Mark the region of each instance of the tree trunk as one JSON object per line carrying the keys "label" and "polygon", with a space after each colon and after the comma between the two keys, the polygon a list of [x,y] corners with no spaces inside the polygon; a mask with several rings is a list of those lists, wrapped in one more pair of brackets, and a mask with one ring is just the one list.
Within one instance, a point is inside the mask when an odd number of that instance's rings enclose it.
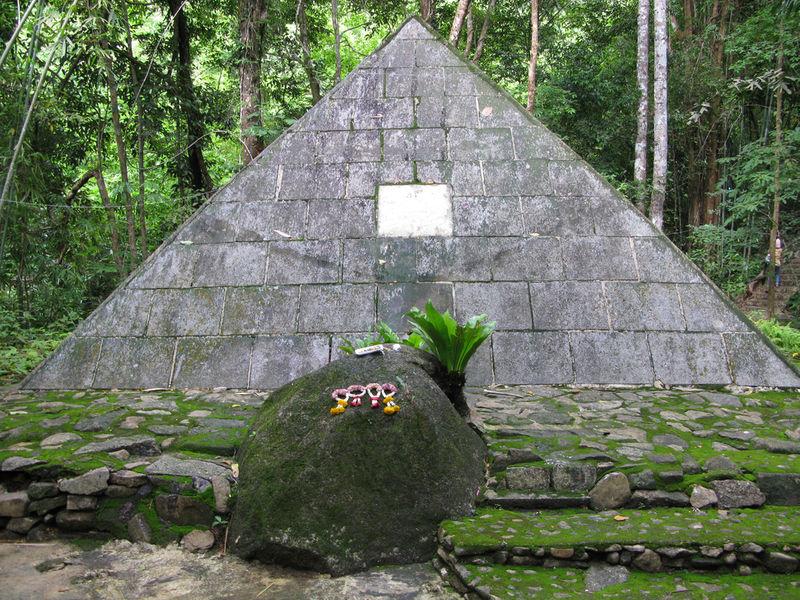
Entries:
{"label": "tree trunk", "polygon": [[261,79],[262,40],[266,11],[263,0],[239,0],[239,28],[242,53],[239,72],[240,76],[240,122],[242,149],[242,162],[245,167],[263,150],[264,146],[259,136],[248,131],[253,127],[262,126],[260,110],[261,100]]}
{"label": "tree trunk", "polygon": [[486,11],[481,29],[476,46],[475,52],[472,61],[473,63],[477,64],[482,55],[489,28],[491,17],[495,7],[496,0],[489,0],[489,4]]}
{"label": "tree trunk", "polygon": [[334,85],[338,83],[341,79],[342,64],[341,57],[341,36],[338,15],[338,0],[331,0],[332,22],[332,26],[334,34],[335,69],[334,78]]}
{"label": "tree trunk", "polygon": [[97,166],[94,172],[99,194],[106,211],[111,242],[112,256],[120,278],[124,278],[126,274],[124,259],[121,251],[116,221],[115,211],[111,204],[105,181],[103,174],[103,158],[104,132],[102,124],[98,131],[97,146]]}
{"label": "tree trunk", "polygon": [[538,0],[531,0],[530,4],[531,12],[530,18],[531,26],[531,41],[530,58],[528,72],[528,91],[527,110],[532,113],[535,111],[536,81],[536,75],[539,46],[539,13]]}
{"label": "tree trunk", "polygon": [[652,191],[650,215],[651,220],[659,229],[663,229],[664,209],[666,186],[668,145],[667,82],[668,43],[667,36],[667,0],[654,0],[654,28],[655,32],[654,47],[654,142]]}
{"label": "tree trunk", "polygon": [[136,226],[127,165],[127,152],[122,128],[119,108],[117,84],[111,59],[110,48],[105,29],[105,24],[102,18],[98,16],[98,28],[101,60],[105,72],[109,96],[113,127],[122,184],[122,197],[124,201],[127,227],[129,260],[130,270],[134,269],[137,263]]}
{"label": "tree trunk", "polygon": [[459,0],[455,13],[449,37],[449,41],[452,45],[457,46],[460,35],[470,4],[470,0]]}
{"label": "tree trunk", "polygon": [[472,49],[474,38],[474,28],[473,9],[473,5],[470,3],[467,14],[466,21],[466,27],[467,29],[465,46],[464,55],[468,57]]}
{"label": "tree trunk", "polygon": [[781,39],[778,56],[778,78],[776,94],[775,126],[774,177],[774,189],[771,226],[769,247],[772,259],[768,271],[768,295],[767,318],[772,319],[775,313],[775,278],[774,274],[776,259],[776,242],[780,220],[781,188],[782,130],[783,69],[784,61],[783,36],[784,22],[781,16],[780,35]]}
{"label": "tree trunk", "polygon": [[139,90],[139,80],[133,50],[132,38],[128,14],[128,7],[127,0],[121,0],[121,9],[123,21],[126,32],[127,49],[132,87],[135,91],[137,147],[138,187],[139,246],[142,262],[148,256],[147,229],[145,207],[145,180],[144,157],[144,118],[141,97]]}
{"label": "tree trunk", "polygon": [[[718,163],[720,147],[724,144],[724,129],[721,117],[721,98],[719,94],[715,94],[711,102],[711,108],[709,116],[711,130],[708,133],[708,145],[706,149],[706,174],[704,195],[705,199],[705,208],[702,216],[704,224],[717,224],[719,220],[718,210],[720,202],[720,195],[716,188],[720,177]],[[724,43],[727,31],[729,0],[715,0],[712,10],[711,23],[717,25],[718,29],[713,41],[711,50],[713,63],[720,73],[720,77],[724,77]]]}
{"label": "tree trunk", "polygon": [[296,15],[296,19],[302,52],[302,59],[303,67],[308,77],[313,104],[316,104],[321,99],[320,88],[320,84],[315,72],[311,58],[311,54],[308,33],[305,0],[298,0]]}
{"label": "tree trunk", "polygon": [[635,145],[634,181],[636,186],[637,200],[637,206],[642,213],[646,215],[647,154],[649,103],[649,14],[650,0],[639,0],[637,27],[637,84],[639,92],[639,98],[637,116],[637,132]]}
{"label": "tree trunk", "polygon": [[423,20],[429,23],[432,21],[433,15],[434,4],[434,0],[420,0],[420,15]]}
{"label": "tree trunk", "polygon": [[[199,110],[192,80],[191,71],[190,37],[187,18],[181,0],[168,0],[170,13],[174,20],[174,40],[178,55],[177,76],[177,88],[182,110],[187,126],[187,157],[191,188],[197,192],[208,193],[214,188],[204,158],[203,151],[204,125],[202,116]],[[192,203],[196,206],[202,203],[202,198]]]}

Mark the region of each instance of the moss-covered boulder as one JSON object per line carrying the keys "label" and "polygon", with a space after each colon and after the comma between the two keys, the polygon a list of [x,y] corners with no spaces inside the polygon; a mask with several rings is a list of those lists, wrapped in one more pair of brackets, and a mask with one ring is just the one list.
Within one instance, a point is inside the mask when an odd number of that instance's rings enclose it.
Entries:
{"label": "moss-covered boulder", "polygon": [[[259,413],[239,454],[240,477],[229,537],[234,552],[243,557],[339,574],[361,570],[377,564],[420,562],[434,556],[436,527],[444,518],[471,513],[483,477],[485,448],[478,435],[461,418],[431,376],[437,365],[424,354],[406,347],[385,354],[343,358],[276,391]],[[382,408],[372,409],[366,396],[361,407],[348,407],[343,414],[331,415],[333,389],[372,383],[392,383],[399,389],[395,396],[400,412],[385,415]]]}

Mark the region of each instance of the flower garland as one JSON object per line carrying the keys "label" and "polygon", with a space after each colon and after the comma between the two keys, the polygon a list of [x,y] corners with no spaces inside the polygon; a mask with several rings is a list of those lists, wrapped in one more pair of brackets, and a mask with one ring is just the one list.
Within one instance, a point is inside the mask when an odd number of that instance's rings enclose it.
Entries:
{"label": "flower garland", "polygon": [[330,408],[330,415],[336,415],[344,413],[348,405],[352,407],[362,407],[362,400],[366,395],[370,400],[371,409],[379,408],[383,404],[383,412],[387,415],[393,415],[400,411],[400,406],[394,401],[394,395],[398,392],[398,388],[392,383],[370,383],[365,386],[357,383],[346,388],[338,388],[333,390],[331,394],[332,399],[336,402],[336,406]]}

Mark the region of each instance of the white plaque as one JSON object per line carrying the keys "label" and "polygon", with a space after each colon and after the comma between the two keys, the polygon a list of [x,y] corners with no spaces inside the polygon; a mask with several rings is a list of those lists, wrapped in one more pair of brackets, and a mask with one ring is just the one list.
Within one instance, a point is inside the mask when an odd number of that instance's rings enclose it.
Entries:
{"label": "white plaque", "polygon": [[378,236],[386,237],[453,236],[453,224],[452,205],[448,185],[415,185],[383,185],[378,187]]}

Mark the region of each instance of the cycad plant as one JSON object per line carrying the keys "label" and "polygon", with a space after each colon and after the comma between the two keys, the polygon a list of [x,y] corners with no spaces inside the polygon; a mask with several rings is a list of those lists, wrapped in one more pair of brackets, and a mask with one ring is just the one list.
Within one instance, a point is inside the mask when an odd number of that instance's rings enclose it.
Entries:
{"label": "cycad plant", "polygon": [[444,392],[462,415],[468,415],[469,411],[464,397],[465,371],[468,362],[483,342],[490,337],[496,326],[496,322],[488,322],[487,314],[474,316],[461,326],[447,311],[440,313],[429,300],[424,311],[414,307],[404,315],[412,326],[412,333],[407,342],[433,354],[440,362],[445,372],[439,379]]}

